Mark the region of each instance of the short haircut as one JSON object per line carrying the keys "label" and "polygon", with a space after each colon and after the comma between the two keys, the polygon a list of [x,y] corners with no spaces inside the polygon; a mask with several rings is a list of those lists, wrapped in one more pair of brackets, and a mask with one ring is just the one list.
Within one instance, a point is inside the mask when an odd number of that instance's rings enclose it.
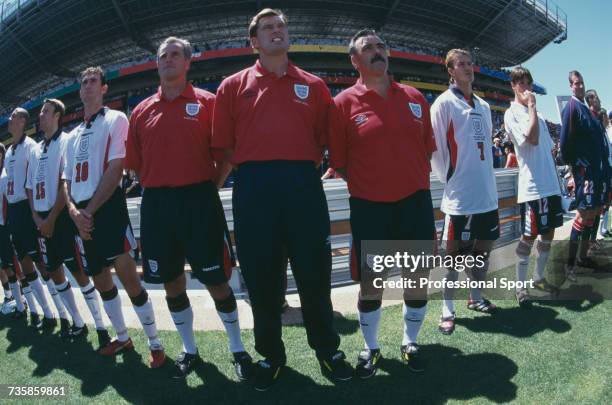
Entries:
{"label": "short haircut", "polygon": [[273,16],[277,16],[281,18],[286,25],[288,20],[285,14],[279,9],[265,8],[256,14],[252,19],[249,25],[248,31],[249,33],[249,38],[256,37],[259,21],[263,18]]}
{"label": "short haircut", "polygon": [[457,49],[452,49],[448,51],[445,60],[445,64],[447,68],[454,68],[454,64],[455,64],[459,56],[462,55],[466,56],[470,58],[470,60],[473,60],[472,56],[470,52],[464,49],[459,49],[455,48]]}
{"label": "short haircut", "polygon": [[350,41],[349,46],[349,54],[354,54],[357,52],[356,43],[358,39],[363,37],[374,36],[378,38],[382,41],[382,43],[386,45],[385,41],[384,40],[374,29],[370,29],[366,28],[367,29],[362,29],[355,34],[353,36]]}
{"label": "short haircut", "polygon": [[573,70],[569,72],[568,78],[570,85],[573,84],[573,80],[572,80],[574,76],[581,78],[583,78],[580,72],[576,70]]}
{"label": "short haircut", "polygon": [[157,58],[159,58],[162,49],[166,46],[170,44],[178,44],[183,47],[183,52],[185,59],[190,60],[192,57],[192,48],[191,44],[188,40],[181,38],[170,36],[162,41],[159,46],[157,52]]}
{"label": "short haircut", "polygon": [[30,116],[29,112],[25,109],[21,107],[17,107],[14,111],[17,117],[25,119],[26,123],[29,120]]}
{"label": "short haircut", "polygon": [[520,66],[512,69],[511,74],[510,72],[511,82],[512,84],[516,84],[524,79],[528,79],[527,80],[529,84],[533,84],[533,79],[531,74],[529,70],[526,68]]}
{"label": "short haircut", "polygon": [[65,106],[63,102],[58,99],[46,99],[43,101],[43,105],[45,104],[49,104],[53,107],[54,111],[52,112],[57,113],[59,113],[59,116],[58,123],[61,123],[61,121],[65,113]]}
{"label": "short haircut", "polygon": [[585,94],[585,100],[590,107],[592,103],[594,98],[599,96],[598,95],[597,92],[593,89],[589,89]]}
{"label": "short haircut", "polygon": [[84,76],[92,74],[97,75],[100,77],[101,84],[104,85],[107,83],[105,75],[105,71],[99,66],[91,66],[93,67],[88,67],[79,73],[79,83],[81,83]]}

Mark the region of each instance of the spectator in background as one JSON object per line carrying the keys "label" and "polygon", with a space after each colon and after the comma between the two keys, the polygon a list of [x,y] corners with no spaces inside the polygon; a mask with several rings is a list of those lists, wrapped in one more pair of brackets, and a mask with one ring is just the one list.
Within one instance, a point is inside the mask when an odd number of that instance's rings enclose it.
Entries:
{"label": "spectator in background", "polygon": [[518,164],[514,149],[514,147],[512,143],[507,143],[505,147],[506,161],[505,168],[514,168],[518,167]]}
{"label": "spectator in background", "polygon": [[497,137],[495,138],[494,139],[494,145],[492,146],[493,162],[493,167],[496,168],[501,168],[502,166],[503,155],[503,151],[501,147],[501,139]]}
{"label": "spectator in background", "polygon": [[130,198],[139,197],[142,195],[142,189],[135,171],[131,170],[127,171],[124,170],[122,181],[122,187],[125,192],[126,198]]}

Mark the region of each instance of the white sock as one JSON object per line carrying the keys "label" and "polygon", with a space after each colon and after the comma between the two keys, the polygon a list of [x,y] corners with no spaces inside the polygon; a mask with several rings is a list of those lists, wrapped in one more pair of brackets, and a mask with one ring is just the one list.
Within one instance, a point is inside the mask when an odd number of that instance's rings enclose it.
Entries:
{"label": "white sock", "polygon": [[229,341],[229,348],[232,353],[244,352],[245,350],[241,338],[240,331],[240,327],[237,308],[232,312],[226,313],[218,311],[217,312],[224,325]]}
{"label": "white sock", "polygon": [[404,302],[403,306],[404,332],[402,345],[407,345],[411,343],[416,343],[417,337],[423,322],[426,313],[427,305],[422,306],[424,307],[417,308],[409,307]]}
{"label": "white sock", "polygon": [[365,347],[370,350],[379,349],[378,339],[378,335],[379,323],[381,315],[381,307],[371,312],[363,312],[359,311],[359,320],[360,326],[364,339],[365,343]]}
{"label": "white sock", "polygon": [[83,327],[84,323],[76,304],[75,299],[70,283],[66,280],[65,282],[58,285],[56,285],[59,294],[67,310],[70,314],[72,318],[74,325],[79,328]]}
{"label": "white sock", "polygon": [[42,308],[44,317],[49,318],[54,318],[54,314],[52,312],[48,302],[45,295],[42,283],[38,275],[35,280],[28,282],[36,299]]}
{"label": "white sock", "polygon": [[454,300],[452,299],[443,299],[442,302],[442,317],[446,318],[454,316],[455,311]]}
{"label": "white sock", "polygon": [[183,343],[183,349],[186,353],[193,354],[198,353],[193,330],[193,314],[192,307],[190,306],[187,308],[178,312],[170,312],[176,328],[180,335]]}
{"label": "white sock", "polygon": [[106,329],[102,316],[99,303],[97,291],[93,285],[90,281],[87,285],[80,288],[90,312],[94,320],[95,325],[96,329],[101,330]]}
{"label": "white sock", "polygon": [[55,306],[58,312],[59,318],[63,319],[67,319],[66,309],[64,306],[62,298],[60,297],[53,281],[54,280],[48,279],[45,283],[54,303]]}
{"label": "white sock", "polygon": [[[516,251],[515,252],[518,260],[516,264],[516,275],[517,281],[523,282],[526,280],[528,271],[529,264],[529,260],[534,241],[532,240],[520,240],[517,245]],[[517,292],[523,289],[523,288],[516,287]]]}
{"label": "white sock", "polygon": [[[516,267],[516,276],[518,281],[525,282],[528,271],[529,263],[529,256],[526,256],[517,254],[518,262],[517,260]],[[517,286],[516,290],[519,291],[523,289],[518,287]]]}
{"label": "white sock", "polygon": [[129,338],[128,332],[125,324],[124,317],[122,313],[121,300],[119,294],[113,298],[109,300],[103,300],[103,304],[105,311],[111,322],[111,323],[117,334],[118,341],[124,342],[128,340]]}
{"label": "white sock", "polygon": [[534,272],[534,276],[535,280],[543,280],[546,266],[550,253],[551,241],[538,241],[536,248],[536,264]]}
{"label": "white sock", "polygon": [[27,286],[23,287],[23,295],[24,295],[29,308],[30,313],[39,315],[38,309],[36,304],[36,300],[32,291],[32,287],[28,284]]}
{"label": "white sock", "polygon": [[148,338],[150,348],[157,348],[161,347],[161,343],[157,335],[157,330],[155,320],[155,316],[151,300],[148,298],[146,303],[141,306],[132,305],[139,319],[144,331]]}
{"label": "white sock", "polygon": [[608,227],[609,215],[609,210],[607,210],[602,214],[601,218],[599,230],[599,234],[603,237],[606,232]]}
{"label": "white sock", "polygon": [[13,296],[15,299],[16,305],[16,309],[21,312],[25,309],[24,305],[23,304],[22,296],[20,286],[18,282],[14,282],[16,283],[9,283],[10,288]]}

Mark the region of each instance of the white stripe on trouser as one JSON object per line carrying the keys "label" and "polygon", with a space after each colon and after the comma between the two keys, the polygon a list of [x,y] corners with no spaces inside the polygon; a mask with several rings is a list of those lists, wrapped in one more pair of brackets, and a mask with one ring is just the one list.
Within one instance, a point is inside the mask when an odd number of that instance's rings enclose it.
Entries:
{"label": "white stripe on trouser", "polygon": [[524,219],[525,223],[525,230],[524,234],[528,236],[531,236],[531,209],[529,204],[528,203],[524,203],[526,208],[525,209],[525,215]]}

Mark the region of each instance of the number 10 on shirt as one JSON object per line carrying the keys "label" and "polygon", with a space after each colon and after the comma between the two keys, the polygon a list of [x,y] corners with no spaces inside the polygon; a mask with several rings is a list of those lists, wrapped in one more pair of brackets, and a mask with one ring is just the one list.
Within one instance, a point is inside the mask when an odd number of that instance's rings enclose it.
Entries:
{"label": "number 10 on shirt", "polygon": [[75,182],[83,182],[87,181],[88,177],[88,161],[83,161],[85,162],[81,162],[77,163],[75,168],[76,170],[76,175]]}

